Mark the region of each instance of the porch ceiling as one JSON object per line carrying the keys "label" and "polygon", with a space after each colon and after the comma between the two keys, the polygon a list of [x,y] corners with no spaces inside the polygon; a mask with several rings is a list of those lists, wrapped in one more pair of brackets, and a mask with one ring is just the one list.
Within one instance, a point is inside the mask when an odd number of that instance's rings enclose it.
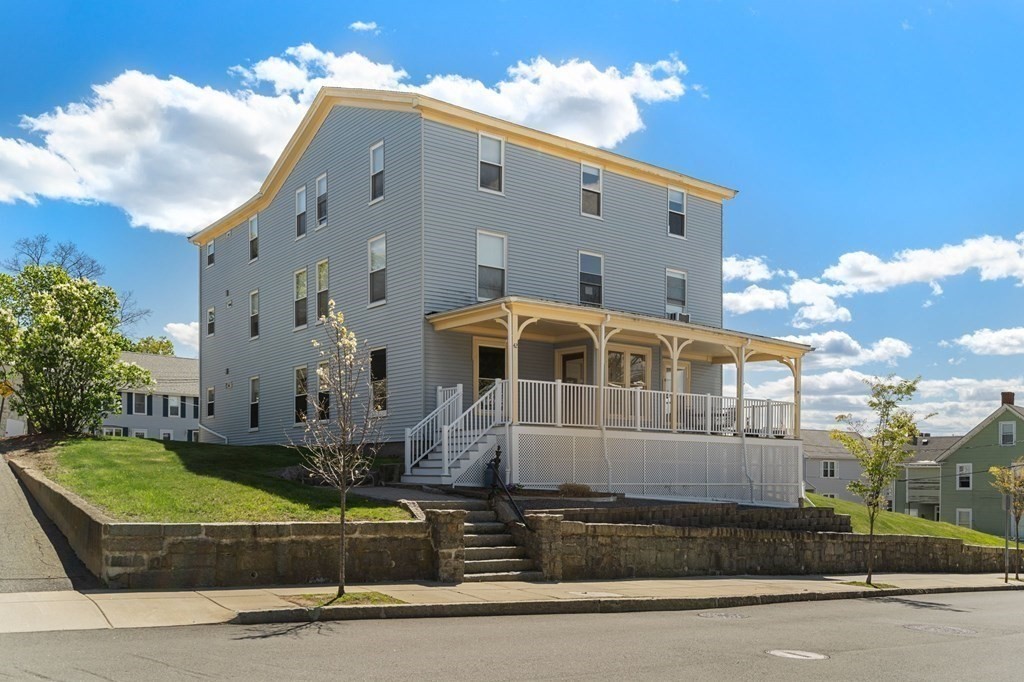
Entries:
{"label": "porch ceiling", "polygon": [[732,364],[737,361],[729,349],[737,350],[747,345],[747,362],[797,359],[814,349],[809,346],[772,338],[638,314],[522,297],[505,297],[453,310],[428,314],[427,319],[437,331],[451,331],[487,337],[506,338],[507,330],[504,323],[512,312],[517,316],[522,329],[521,339],[550,343],[587,342],[593,337],[581,325],[595,329],[603,323],[607,330],[619,330],[610,338],[609,343],[661,346],[670,344],[673,340],[689,341],[680,352],[679,359],[693,359],[719,364]]}

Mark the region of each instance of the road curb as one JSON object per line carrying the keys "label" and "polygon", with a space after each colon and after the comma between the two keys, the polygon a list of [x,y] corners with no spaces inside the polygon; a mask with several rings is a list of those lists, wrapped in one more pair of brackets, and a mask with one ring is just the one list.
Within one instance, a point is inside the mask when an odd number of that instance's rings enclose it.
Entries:
{"label": "road curb", "polygon": [[727,597],[661,598],[657,597],[580,599],[440,604],[411,604],[330,606],[306,609],[301,607],[244,611],[239,611],[229,623],[247,625],[321,622],[336,620],[357,620],[418,618],[615,613],[664,611],[680,611],[764,605],[797,602],[911,596],[935,594],[1024,590],[1024,585],[999,585],[978,587],[902,588],[840,592],[807,592],[767,595],[752,595]]}

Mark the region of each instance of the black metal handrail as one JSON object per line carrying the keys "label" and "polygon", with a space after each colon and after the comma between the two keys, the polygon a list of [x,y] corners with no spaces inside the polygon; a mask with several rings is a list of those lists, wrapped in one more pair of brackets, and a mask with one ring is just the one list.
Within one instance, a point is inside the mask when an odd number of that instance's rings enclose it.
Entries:
{"label": "black metal handrail", "polygon": [[491,498],[498,494],[499,490],[504,491],[505,495],[512,506],[518,518],[529,531],[529,525],[525,517],[502,478],[500,471],[501,455],[501,449],[500,445],[496,447],[494,458],[487,463],[486,468],[491,471]]}

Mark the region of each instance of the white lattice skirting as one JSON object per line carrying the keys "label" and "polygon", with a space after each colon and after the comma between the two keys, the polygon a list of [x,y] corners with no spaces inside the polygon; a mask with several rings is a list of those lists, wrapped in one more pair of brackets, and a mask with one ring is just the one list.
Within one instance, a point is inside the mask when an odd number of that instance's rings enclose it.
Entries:
{"label": "white lattice skirting", "polygon": [[636,433],[609,430],[603,440],[600,430],[518,426],[512,427],[511,480],[528,488],[554,488],[565,482],[588,484],[594,490],[609,490],[631,496],[700,501],[714,500],[777,506],[797,506],[801,491],[802,443],[796,440],[746,438],[745,445],[740,438],[682,434]]}

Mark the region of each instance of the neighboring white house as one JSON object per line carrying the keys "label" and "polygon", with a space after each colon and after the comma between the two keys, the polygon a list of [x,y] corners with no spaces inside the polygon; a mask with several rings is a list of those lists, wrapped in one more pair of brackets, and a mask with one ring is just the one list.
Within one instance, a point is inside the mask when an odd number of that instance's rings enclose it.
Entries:
{"label": "neighboring white house", "polygon": [[199,417],[199,365],[197,359],[125,352],[121,356],[122,361],[134,363],[149,371],[154,383],[149,387],[136,391],[122,391],[122,413],[109,415],[104,419],[100,434],[110,436],[125,436],[169,440],[187,440],[198,441]]}

